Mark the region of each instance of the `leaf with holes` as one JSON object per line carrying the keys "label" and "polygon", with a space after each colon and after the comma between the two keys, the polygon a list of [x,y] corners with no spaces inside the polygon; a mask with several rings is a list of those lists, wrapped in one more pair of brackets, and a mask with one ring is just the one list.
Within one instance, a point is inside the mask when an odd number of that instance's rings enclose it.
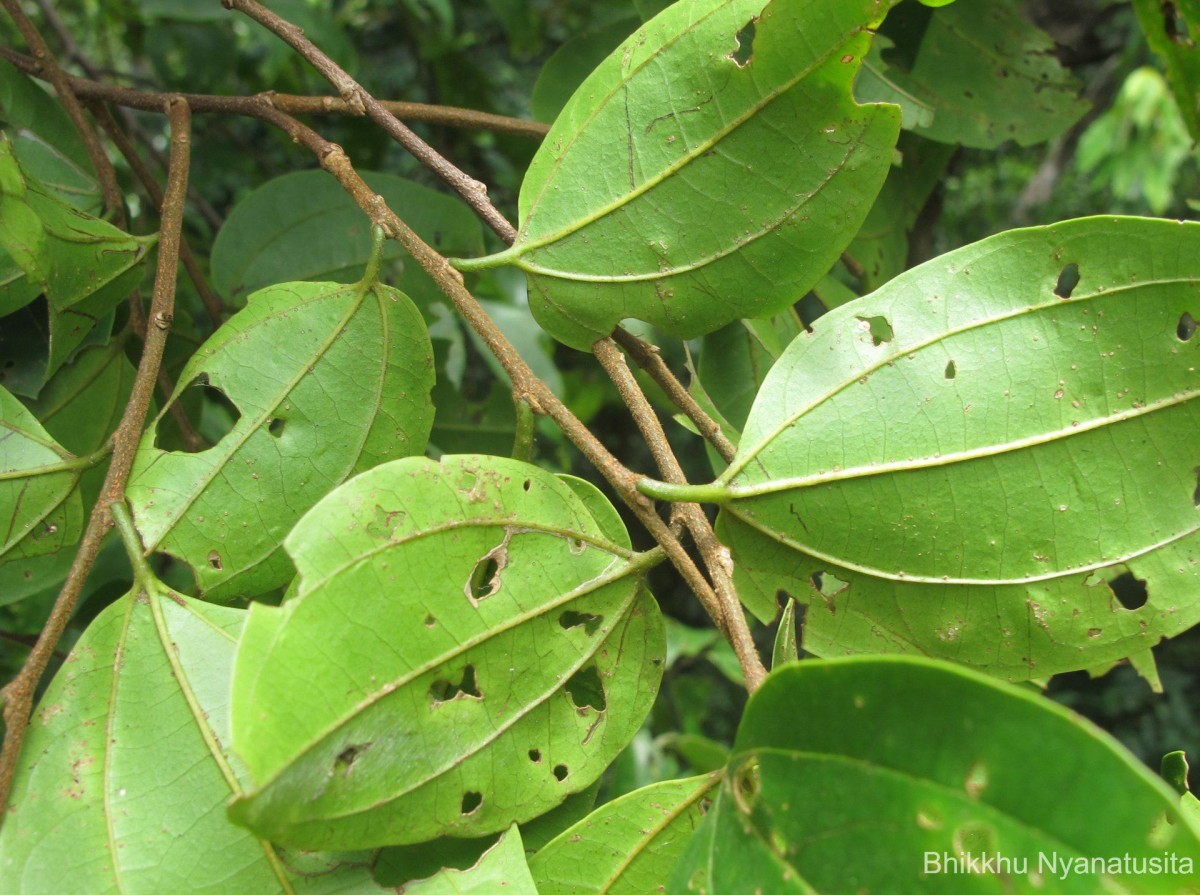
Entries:
{"label": "leaf with holes", "polygon": [[0,136],[0,244],[16,266],[8,270],[6,259],[0,258],[0,313],[9,314],[41,295],[45,296],[50,334],[48,349],[38,353],[33,363],[37,370],[26,374],[31,386],[22,390],[33,398],[43,382],[66,362],[104,315],[122,301],[141,278],[142,266],[157,236],[134,237],[69,205],[23,171],[8,140]]}
{"label": "leaf with holes", "polygon": [[129,594],[107,607],[85,631],[36,709],[18,766],[11,805],[0,833],[0,890],[28,895],[74,892],[160,893],[178,891],[185,878],[188,893],[376,891],[365,866],[339,867],[340,859],[326,855],[317,874],[308,872],[322,856],[289,856],[227,821],[225,802],[241,790],[237,765],[228,754],[228,693],[234,650],[246,613],[165,593],[150,596]]}
{"label": "leaf with holes", "polygon": [[83,530],[83,506],[77,487],[80,476],[86,467],[56,441],[21,402],[0,386],[0,520],[5,524],[0,536],[0,564],[37,557],[56,552],[76,542]]}
{"label": "leaf with holes", "polygon": [[850,895],[863,892],[1016,893],[1182,895],[1193,890],[1200,853],[1200,824],[1182,814],[1172,791],[1107,734],[1043,697],[960,668],[919,658],[857,658],[827,662],[806,661],[776,670],[752,697],[742,719],[725,783],[675,873],[671,893],[757,892]]}
{"label": "leaf with holes", "polygon": [[1200,302],[1200,224],[1131,218],[1090,218],[999,235],[940,257],[889,282],[872,295],[832,311],[799,336],[771,370],[750,414],[736,458],[708,496],[725,502],[719,526],[734,556],[743,599],[761,619],[774,616],[776,590],[785,589],[807,604],[803,647],[819,655],[900,650],[950,658],[1016,680],[1093,667],[1129,656],[1200,622],[1200,441],[1200,338],[1195,338]]}
{"label": "leaf with holes", "polygon": [[720,782],[720,773],[653,784],[605,804],[537,852],[528,862],[540,895],[640,895],[662,890],[703,814],[704,800]]}
{"label": "leaf with holes", "polygon": [[181,373],[173,401],[190,385],[202,385],[227,403],[237,418],[230,431],[212,447],[195,453],[162,450],[155,445],[157,423],[142,439],[127,492],[146,549],[169,553],[192,565],[199,586],[214,600],[251,595],[279,587],[291,579],[293,567],[279,545],[296,520],[330,490],[353,474],[389,459],[423,452],[431,423],[432,354],[428,335],[419,312],[403,293],[381,284],[288,283],[262,290],[203,345]]}
{"label": "leaf with holes", "polygon": [[531,305],[541,325],[560,342],[585,349],[628,316],[652,322],[674,335],[692,338],[739,318],[772,314],[796,300],[830,268],[860,226],[887,172],[900,123],[896,106],[856,104],[850,86],[870,43],[870,30],[892,4],[891,0],[700,0],[675,4],[631,36],[590,75],[559,116],[521,184],[519,236],[511,249],[490,258],[460,264],[464,269],[511,262],[529,274]]}
{"label": "leaf with holes", "polygon": [[232,805],[233,816],[266,838],[298,847],[361,847],[422,842],[441,836],[477,837],[538,816],[591,784],[633,737],[654,699],[661,674],[664,640],[661,616],[640,575],[653,557],[632,553],[619,516],[594,488],[579,480],[565,481],[521,462],[499,458],[460,456],[434,462],[416,457],[385,464],[350,481],[312,508],[285,541],[300,574],[296,595],[277,608],[254,604],[235,668],[233,719],[235,747],[251,771],[257,787]]}
{"label": "leaf with holes", "polygon": [[1067,130],[1086,110],[1087,104],[1079,98],[1080,84],[1056,59],[1052,38],[1028,21],[1015,0],[991,0],[987,3],[955,2],[936,10],[908,2],[899,6],[880,31],[892,45],[868,63],[872,78],[865,97],[902,103],[907,109],[932,108],[932,121],[915,116],[905,124],[927,139],[991,150],[1010,140],[1024,146],[1043,142]]}

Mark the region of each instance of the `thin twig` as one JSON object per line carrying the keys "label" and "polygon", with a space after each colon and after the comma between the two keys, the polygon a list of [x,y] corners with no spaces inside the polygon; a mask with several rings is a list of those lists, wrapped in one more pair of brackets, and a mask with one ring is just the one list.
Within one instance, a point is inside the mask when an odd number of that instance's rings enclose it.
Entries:
{"label": "thin twig", "polygon": [[74,91],[69,77],[58,64],[41,34],[22,10],[16,0],[0,0],[19,30],[23,39],[33,55],[35,63],[53,85],[61,103],[84,144],[89,158],[99,177],[106,210],[116,215],[124,209],[114,170],[94,129],[89,121]]}
{"label": "thin twig", "polygon": [[146,338],[128,402],[112,438],[113,454],[99,497],[93,509],[80,546],[48,620],[18,676],[3,688],[5,735],[0,756],[0,806],[7,804],[36,689],[65,629],[106,533],[114,525],[109,505],[122,500],[150,404],[172,320],[182,224],[190,158],[190,112],[185,102],[175,100],[166,107],[171,129],[170,164],[158,251],[158,260]]}
{"label": "thin twig", "polygon": [[692,421],[701,434],[727,463],[731,462],[736,452],[736,447],[724,434],[719,424],[702,408],[691,394],[681,383],[662,359],[657,347],[644,341],[621,327],[616,327],[612,337],[663,390],[671,402]]}
{"label": "thin twig", "polygon": [[[97,103],[94,112],[99,122],[123,156],[155,207],[161,214],[165,197],[161,187],[141,158],[131,140],[116,122],[107,106]],[[181,261],[202,302],[214,328],[218,328],[223,322],[224,307],[220,299],[212,290],[203,274],[185,236],[181,241],[180,250]]]}
{"label": "thin twig", "polygon": [[388,110],[332,59],[306,38],[302,29],[284,19],[254,0],[220,0],[224,7],[244,14],[266,28],[290,46],[334,87],[353,112],[366,115],[455,191],[505,243],[511,245],[516,237],[516,230],[489,200],[485,185],[464,173],[437,152]]}
{"label": "thin twig", "polygon": [[[766,673],[732,583],[732,562],[728,550],[719,541],[701,507],[697,503],[680,502],[672,505],[672,513],[677,513],[690,532],[708,571],[719,603],[720,615],[714,618],[736,653],[749,690],[753,692],[765,677]],[[629,368],[625,357],[611,338],[598,340],[593,346],[593,353],[613,382],[649,448],[665,480],[677,484],[686,484],[686,478],[658,418]]]}
{"label": "thin twig", "polygon": [[[77,96],[109,102],[119,106],[160,113],[168,95],[182,97],[195,114],[227,114],[258,117],[257,109],[265,97],[269,103],[284,113],[292,115],[359,115],[346,100],[331,96],[307,97],[269,92],[253,96],[237,96],[146,91],[106,84],[69,75],[67,79]],[[379,104],[388,112],[403,119],[459,128],[512,134],[539,140],[549,131],[548,126],[538,122],[455,107],[409,102],[379,100]],[[25,73],[38,77],[46,77],[34,59],[0,46],[0,56]]]}
{"label": "thin twig", "polygon": [[[658,515],[652,502],[637,490],[638,475],[623,466],[534,373],[462,283],[462,277],[444,257],[426,243],[375,194],[354,169],[342,148],[264,102],[259,117],[282,128],[294,141],[307,147],[355,200],[375,225],[401,244],[435,282],[455,306],[469,327],[481,338],[509,376],[517,399],[526,402],[534,412],[550,417],[573,444],[614,489],[662,549],[714,621],[723,626],[724,611],[716,592],[666,523]],[[748,674],[747,687],[757,686],[756,675]]]}

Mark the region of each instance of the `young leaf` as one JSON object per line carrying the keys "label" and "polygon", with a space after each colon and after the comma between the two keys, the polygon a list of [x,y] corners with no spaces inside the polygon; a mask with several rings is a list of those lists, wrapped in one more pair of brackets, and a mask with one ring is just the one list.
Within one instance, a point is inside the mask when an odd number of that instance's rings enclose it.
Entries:
{"label": "young leaf", "polygon": [[597,515],[568,483],[526,464],[499,458],[462,456],[434,462],[414,457],[379,466],[336,489],[301,520],[285,541],[301,578],[296,594],[279,608],[255,604],[239,652],[233,699],[234,745],[252,773],[257,788],[232,805],[233,816],[265,837],[299,847],[363,847],[421,842],[442,836],[479,837],[540,815],[592,783],[636,733],[657,692],[664,650],[662,618],[639,578],[649,559],[632,553],[623,527],[614,543],[611,505]]}
{"label": "young leaf", "polygon": [[661,890],[702,817],[704,800],[721,780],[720,772],[681,780],[672,780],[645,787],[604,805],[549,843],[531,858],[528,865],[541,895],[641,895]]}
{"label": "young leaf", "polygon": [[150,596],[130,594],[107,607],[85,632],[35,711],[19,765],[9,812],[0,833],[0,890],[28,895],[74,892],[162,893],[185,890],[198,893],[375,891],[366,867],[331,868],[309,878],[302,867],[292,870],[294,859],[225,819],[224,802],[241,790],[236,767],[228,755],[228,693],[234,649],[246,613],[157,592]]}
{"label": "young leaf", "polygon": [[886,174],[899,126],[899,109],[885,105],[858,106],[850,88],[875,26],[891,3],[872,0],[697,0],[675,4],[630,37],[588,77],[558,118],[521,184],[521,230],[511,250],[462,268],[513,262],[528,273],[534,314],[551,336],[584,349],[627,316],[649,321],[678,336],[695,337],[740,317],[768,315],[792,303],[828,270],[861,223]]}
{"label": "young leaf", "polygon": [[987,3],[955,2],[935,11],[910,3],[901,4],[881,30],[896,46],[882,51],[883,70],[871,72],[877,80],[862,96],[901,103],[910,108],[916,103],[933,109],[932,122],[914,122],[917,134],[937,141],[990,150],[1010,140],[1024,146],[1043,142],[1067,130],[1087,109],[1079,94],[1080,83],[1055,59],[1053,40],[1025,19],[1015,0],[991,0]]}
{"label": "young leaf", "polygon": [[10,142],[0,136],[0,244],[24,276],[15,280],[11,269],[0,284],[0,308],[6,315],[41,294],[46,300],[50,335],[48,352],[36,354],[36,371],[25,374],[32,384],[21,391],[33,398],[40,387],[79,347],[100,318],[122,301],[141,276],[141,265],[157,236],[134,237],[63,202],[21,169]]}
{"label": "young leaf", "polygon": [[820,655],[900,649],[953,659],[1011,678],[1036,678],[1124,658],[1198,622],[1200,499],[1195,431],[1200,422],[1198,351],[1200,224],[1129,218],[1091,218],[1003,234],[958,250],[900,276],[872,295],[829,312],[797,339],[769,373],[746,425],[737,457],[719,481],[726,499],[720,524],[753,612],[765,619],[775,614],[774,593],[783,587],[807,604],[804,647]]}
{"label": "young leaf", "polygon": [[5,389],[0,388],[0,564],[56,552],[78,540],[83,527],[83,509],[77,486],[82,469],[68,451],[56,442],[29,411]]}
{"label": "young leaf", "polygon": [[1194,869],[1200,858],[1200,825],[1180,812],[1176,795],[1109,736],[1043,697],[960,668],[917,658],[880,657],[801,662],[775,671],[752,697],[740,726],[729,771],[715,803],[677,869],[671,893],[756,892],[849,895],[864,892],[997,893],[1091,894],[1102,891],[1183,895],[1195,883]]}
{"label": "young leaf", "polygon": [[430,341],[420,314],[403,293],[381,284],[365,282],[347,286],[329,283],[290,283],[260,291],[205,343],[180,374],[173,401],[191,384],[203,384],[224,394],[241,415],[230,432],[213,447],[198,453],[161,450],[155,443],[157,425],[143,436],[127,492],[146,548],[173,554],[193,567],[199,586],[214,600],[260,593],[285,584],[293,570],[279,545],[296,520],[331,489],[356,472],[396,457],[423,451],[433,415],[429,395],[433,382]]}

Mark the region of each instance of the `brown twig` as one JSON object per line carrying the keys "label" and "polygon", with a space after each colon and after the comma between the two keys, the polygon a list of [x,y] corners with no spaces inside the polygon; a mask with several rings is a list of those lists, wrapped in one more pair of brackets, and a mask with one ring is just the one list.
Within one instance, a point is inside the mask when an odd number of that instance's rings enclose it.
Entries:
{"label": "brown twig", "polygon": [[[718,599],[719,613],[714,619],[734,649],[742,668],[748,690],[753,692],[767,674],[758,653],[732,583],[732,562],[727,549],[719,541],[701,507],[695,503],[680,502],[672,505],[672,512],[677,513],[687,527],[704,561]],[[651,452],[665,481],[676,484],[686,484],[686,477],[670,445],[663,427],[628,366],[625,357],[611,338],[598,340],[593,346],[593,353],[615,385]]]}
{"label": "brown twig", "polygon": [[[161,214],[165,197],[161,187],[141,158],[129,137],[118,125],[107,106],[98,103],[94,112],[98,120],[120,152],[156,208]],[[219,327],[223,322],[224,307],[220,299],[212,290],[203,274],[185,236],[180,243],[180,256],[184,268],[197,291],[214,328]]]}
{"label": "brown twig", "polygon": [[167,112],[171,128],[170,165],[158,252],[158,260],[146,338],[128,402],[112,438],[113,452],[99,498],[93,509],[80,546],[48,620],[18,676],[3,688],[5,735],[0,756],[0,807],[7,803],[36,688],[63,633],[104,538],[113,523],[109,507],[114,502],[122,500],[153,393],[172,319],[182,223],[190,159],[190,111],[183,101],[168,102]]}
{"label": "brown twig", "polygon": [[[399,242],[440,287],[472,330],[479,336],[505,370],[513,384],[514,395],[539,414],[549,416],[573,444],[614,489],[658,544],[716,623],[725,629],[725,614],[721,599],[666,523],[657,514],[653,502],[636,490],[639,476],[623,466],[533,372],[462,283],[462,277],[441,254],[424,242],[359,176],[341,147],[328,141],[307,126],[263,102],[259,117],[283,129],[294,141],[307,147],[355,200],[373,223]],[[747,675],[747,687],[755,687],[761,678],[751,669]]]}
{"label": "brown twig", "polygon": [[719,424],[706,413],[691,394],[676,377],[660,356],[657,347],[644,341],[621,327],[616,327],[612,337],[663,390],[671,402],[692,421],[701,434],[727,463],[731,462],[736,452],[736,447],[724,434]]}
{"label": "brown twig", "polygon": [[490,201],[484,184],[470,177],[443,157],[390,112],[332,59],[306,38],[302,29],[287,21],[254,0],[220,0],[224,7],[244,14],[266,28],[290,46],[334,87],[353,112],[366,115],[455,191],[499,237],[511,246],[516,236],[515,229]]}
{"label": "brown twig", "polygon": [[83,142],[90,160],[99,177],[106,210],[116,215],[124,209],[114,170],[94,129],[89,121],[74,91],[69,77],[58,64],[41,34],[22,10],[16,0],[0,0],[19,30],[23,39],[33,55],[35,64],[53,85],[63,107]]}
{"label": "brown twig", "polygon": [[[208,94],[178,93],[171,94],[122,87],[73,76],[66,77],[77,96],[112,103],[119,106],[160,113],[168,96],[180,96],[196,114],[209,113],[259,117],[257,110],[264,100],[286,114],[359,115],[346,100],[335,97],[305,97],[269,92],[255,96],[228,96]],[[506,133],[537,139],[544,138],[549,126],[537,122],[455,107],[399,101],[377,101],[388,112],[403,119],[460,128]],[[36,77],[45,76],[35,59],[0,46],[0,56],[25,73]]]}

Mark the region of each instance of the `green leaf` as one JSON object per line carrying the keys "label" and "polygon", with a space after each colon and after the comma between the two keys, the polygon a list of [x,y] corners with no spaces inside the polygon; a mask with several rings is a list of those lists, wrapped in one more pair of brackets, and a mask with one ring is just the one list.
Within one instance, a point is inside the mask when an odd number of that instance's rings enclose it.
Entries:
{"label": "green leaf", "polygon": [[743,598],[760,619],[773,617],[775,591],[783,587],[807,605],[803,646],[818,655],[906,650],[952,659],[1013,679],[1037,678],[1125,658],[1198,622],[1199,488],[1194,434],[1200,421],[1198,350],[1200,224],[1131,218],[1091,218],[1000,234],[909,271],[870,296],[829,312],[796,340],[771,371],[753,407],[736,458],[714,488],[725,502],[719,526],[733,554]]}
{"label": "green leaf", "polygon": [[0,310],[9,314],[40,294],[45,296],[48,310],[49,350],[36,352],[36,372],[31,375],[34,387],[24,390],[32,397],[43,382],[55,373],[86,338],[100,319],[122,301],[140,278],[147,253],[158,237],[133,237],[66,204],[21,170],[10,142],[0,136],[0,244],[25,277],[0,283]]}
{"label": "green leaf", "polygon": [[246,613],[157,592],[149,597],[130,594],[107,607],[85,632],[35,711],[18,767],[8,815],[0,834],[0,890],[28,895],[43,893],[161,893],[185,890],[194,893],[371,891],[368,869],[349,866],[309,878],[290,868],[296,861],[226,820],[224,803],[241,789],[236,762],[228,755],[228,693],[233,654]]}
{"label": "green leaf", "polygon": [[72,454],[56,442],[29,411],[5,389],[0,388],[0,533],[0,564],[54,553],[76,542],[82,533],[83,509],[77,486],[82,469]]}
{"label": "green leaf", "polygon": [[[921,659],[892,657],[800,662],[775,671],[752,697],[741,723],[728,776],[673,879],[672,892],[755,892],[854,895],[861,892],[984,893],[1169,893],[1183,895],[1195,883],[1194,868],[1200,857],[1200,826],[1182,815],[1172,792],[1110,736],[1045,698],[959,668]],[[966,858],[1007,861],[972,872]]]}
{"label": "green leaf", "polygon": [[1186,758],[1186,754],[1182,751],[1174,751],[1163,756],[1161,763],[1160,774],[1164,779],[1176,792],[1180,798],[1180,811],[1190,815],[1195,822],[1200,823],[1200,801],[1189,789],[1188,780],[1189,766]]}
{"label": "green leaf", "polygon": [[95,214],[102,208],[101,191],[85,146],[62,106],[30,78],[4,60],[0,60],[0,129],[5,133],[22,168],[61,200],[86,213]]}
{"label": "green leaf", "polygon": [[519,830],[513,825],[501,836],[497,844],[484,853],[477,864],[467,869],[444,869],[428,879],[408,883],[403,889],[405,895],[490,895],[502,891],[507,895],[539,895],[527,864]]}
{"label": "green leaf", "polygon": [[870,42],[870,30],[889,5],[881,0],[698,0],[674,5],[638,31],[602,63],[573,96],[539,150],[521,187],[521,229],[512,249],[482,261],[459,263],[464,269],[511,262],[529,274],[532,308],[542,326],[556,339],[584,349],[624,318],[637,317],[680,337],[699,336],[739,317],[769,315],[796,300],[832,265],[860,225],[885,176],[899,126],[899,109],[884,105],[860,106],[851,97],[851,84]]}
{"label": "green leaf", "polygon": [[258,787],[231,807],[234,818],[272,840],[298,846],[359,847],[420,842],[443,836],[477,837],[538,816],[591,784],[633,737],[655,697],[663,665],[663,622],[639,575],[655,557],[632,554],[623,528],[620,542],[609,540],[610,523],[598,518],[570,485],[525,463],[490,457],[445,457],[440,464],[416,457],[379,466],[337,489],[301,519],[285,542],[301,576],[297,594],[278,608],[255,604],[239,653],[233,702],[235,744]]}
{"label": "green leaf", "polygon": [[722,778],[720,773],[654,784],[605,804],[540,850],[528,862],[540,895],[642,895],[658,891],[665,884],[702,816],[704,800]]}
{"label": "green leaf", "polygon": [[1200,32],[1200,3],[1195,0],[1182,0],[1172,3],[1162,3],[1157,0],[1134,0],[1133,6],[1142,30],[1151,48],[1166,62],[1168,79],[1181,114],[1193,141],[1200,141],[1200,52],[1195,44]]}
{"label": "green leaf", "polygon": [[883,71],[872,68],[873,81],[861,95],[900,102],[910,110],[908,118],[915,118],[915,104],[933,109],[933,122],[914,121],[916,133],[933,140],[989,150],[1011,140],[1023,146],[1041,143],[1067,130],[1086,111],[1086,103],[1079,98],[1079,82],[1057,62],[1052,39],[1025,19],[1016,0],[992,0],[988,2],[955,2],[936,11],[906,2],[890,15],[881,32],[894,42],[894,48],[882,50]]}
{"label": "green leaf", "polygon": [[[293,172],[268,181],[235,205],[212,246],[213,285],[226,299],[240,304],[245,295],[279,282],[302,280],[351,283],[358,280],[371,252],[371,221],[334,178],[322,170]],[[367,184],[401,214],[423,239],[444,254],[482,251],[482,226],[462,202],[394,175],[360,171]],[[396,284],[421,305],[441,293],[424,272],[395,241],[386,242],[383,256],[391,271],[397,267],[402,271]]]}
{"label": "green leaf", "polygon": [[421,316],[405,295],[389,287],[365,282],[349,286],[327,283],[288,283],[260,291],[201,347],[180,375],[173,401],[195,382],[223,393],[241,415],[217,445],[198,453],[160,450],[155,443],[157,424],[142,438],[127,491],[146,549],[168,552],[193,566],[199,586],[214,600],[261,593],[287,583],[293,568],[279,545],[294,523],[325,494],[354,473],[399,456],[423,451],[433,415],[429,395],[433,382],[431,347]]}

